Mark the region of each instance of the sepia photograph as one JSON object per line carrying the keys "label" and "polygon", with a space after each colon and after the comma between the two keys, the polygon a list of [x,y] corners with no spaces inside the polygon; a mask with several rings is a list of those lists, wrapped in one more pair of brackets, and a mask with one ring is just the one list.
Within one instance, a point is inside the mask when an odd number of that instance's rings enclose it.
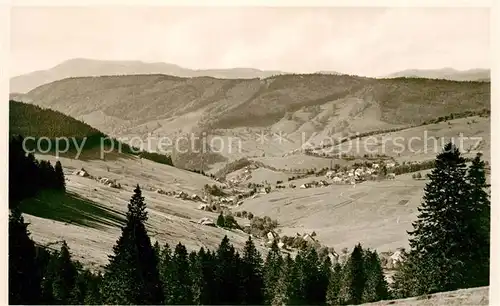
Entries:
{"label": "sepia photograph", "polygon": [[165,5],[11,6],[9,14],[8,87],[8,178],[8,222],[8,303],[14,305],[274,305],[490,305],[490,283],[492,163],[491,93],[492,47],[491,6],[306,6],[267,6]]}

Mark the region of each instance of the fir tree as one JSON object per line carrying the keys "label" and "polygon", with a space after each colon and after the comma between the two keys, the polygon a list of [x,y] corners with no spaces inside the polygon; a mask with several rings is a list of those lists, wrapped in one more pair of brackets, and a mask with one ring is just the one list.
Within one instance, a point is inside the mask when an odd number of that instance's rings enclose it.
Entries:
{"label": "fir tree", "polygon": [[184,245],[178,243],[174,251],[171,261],[169,272],[170,272],[169,283],[168,282],[169,290],[168,288],[169,296],[165,296],[165,303],[175,305],[185,305],[192,304],[192,285],[187,251]]}
{"label": "fir tree", "polygon": [[[415,280],[411,294],[418,295],[443,291],[448,291],[468,287],[474,283],[470,273],[483,263],[478,262],[476,257],[484,258],[481,243],[485,243],[485,238],[478,234],[475,226],[478,214],[470,192],[471,186],[465,179],[466,173],[465,161],[458,150],[452,143],[448,143],[436,158],[435,167],[429,175],[430,182],[426,186],[424,190],[424,200],[419,210],[417,221],[413,223],[414,230],[409,232],[411,251],[405,264],[409,265],[413,269],[402,269],[402,271],[411,271]],[[402,275],[396,279],[406,279]]]}
{"label": "fir tree", "polygon": [[329,256],[327,256],[320,260],[321,263],[319,267],[318,275],[316,279],[316,289],[313,290],[314,301],[318,304],[324,305],[326,302],[326,296],[328,288],[329,280],[332,269],[332,263]]}
{"label": "fir tree", "polygon": [[223,212],[221,212],[218,217],[216,223],[217,226],[220,227],[225,227],[225,219],[222,213]]}
{"label": "fir tree", "polygon": [[159,263],[158,268],[159,272],[160,280],[162,284],[163,294],[165,299],[172,294],[170,294],[171,273],[170,274],[171,269],[172,251],[168,243],[166,243],[160,253]]}
{"label": "fir tree", "polygon": [[[201,261],[199,256],[197,252],[193,251],[189,254],[189,265],[190,269],[189,273],[191,281],[192,287],[191,285],[192,299],[192,304],[201,305],[201,296],[203,289],[203,273]],[[202,247],[199,251],[201,252]]]}
{"label": "fir tree", "polygon": [[157,267],[157,260],[145,227],[147,216],[146,208],[140,187],[137,185],[128,207],[126,226],[122,228],[122,234],[113,248],[114,254],[110,256],[110,262],[106,267],[106,273],[104,279],[104,286],[102,291],[105,304],[159,304],[163,303],[163,297],[162,286]]}
{"label": "fir tree", "polygon": [[216,303],[217,287],[214,268],[217,264],[216,257],[214,253],[210,252],[210,250],[205,251],[202,247],[198,253],[199,260],[201,267],[201,273],[202,283],[200,287],[200,304],[205,305],[214,304]]}
{"label": "fir tree", "polygon": [[273,301],[275,294],[276,284],[280,278],[282,273],[283,259],[277,243],[276,238],[272,243],[271,248],[266,258],[264,265],[264,298],[266,303],[269,304]]}
{"label": "fir tree", "polygon": [[362,301],[362,295],[364,290],[365,280],[364,261],[363,254],[363,250],[360,244],[355,246],[355,247],[348,260],[344,266],[342,273],[342,277],[340,289],[339,294],[339,299],[342,304],[360,304]]}
{"label": "fir tree", "polygon": [[478,153],[470,165],[466,178],[469,186],[470,202],[469,204],[471,212],[469,216],[469,222],[468,239],[475,242],[475,248],[469,252],[470,256],[467,260],[473,263],[467,267],[468,274],[467,283],[468,287],[485,286],[489,284],[490,241],[490,199],[486,189],[490,187],[486,182],[485,167],[485,163],[481,160],[482,154]]}
{"label": "fir tree", "polygon": [[366,279],[366,284],[365,282],[362,298],[363,303],[368,303],[388,299],[389,297],[388,285],[384,277],[384,275],[378,254],[375,251],[367,250],[365,252],[365,266],[364,264]]}
{"label": "fir tree", "polygon": [[293,295],[291,286],[293,277],[294,267],[293,268],[294,263],[292,258],[288,253],[287,256],[280,266],[280,270],[279,277],[277,281],[274,286],[274,290],[269,291],[273,293],[272,300],[268,304],[279,306],[290,304],[294,304],[289,302],[291,299],[290,297]]}
{"label": "fir tree", "polygon": [[161,249],[160,245],[158,241],[157,240],[153,246],[153,248],[156,258],[158,258],[158,262],[160,261],[161,255]]}
{"label": "fir tree", "polygon": [[340,287],[340,282],[342,278],[342,268],[341,266],[338,262],[334,267],[330,274],[329,280],[326,297],[326,304],[329,305],[339,305],[340,303],[339,297]]}
{"label": "fir tree", "polygon": [[216,265],[214,278],[216,282],[216,291],[215,304],[235,304],[239,302],[241,297],[240,277],[239,272],[240,259],[239,254],[235,251],[234,247],[230,244],[227,236],[225,236],[218,247],[216,254]]}
{"label": "fir tree", "polygon": [[244,248],[242,260],[241,281],[243,289],[242,303],[252,305],[260,305],[264,302],[263,289],[264,280],[263,282],[262,260],[250,236],[249,237]]}
{"label": "fir tree", "polygon": [[74,264],[71,260],[69,249],[65,241],[64,240],[60,251],[57,255],[56,260],[56,265],[53,277],[52,290],[55,301],[59,304],[67,304],[71,303],[71,294],[74,289],[77,276],[77,272],[76,268]]}
{"label": "fir tree", "polygon": [[288,290],[287,294],[288,304],[293,305],[303,305],[307,304],[306,293],[305,280],[307,276],[304,274],[305,270],[306,262],[306,255],[304,250],[300,250],[295,257],[291,271],[288,272],[292,276],[288,284]]}
{"label": "fir tree", "polygon": [[55,188],[59,190],[64,191],[66,190],[64,173],[62,167],[61,162],[58,160],[56,163],[54,173],[55,171]]}
{"label": "fir tree", "polygon": [[11,210],[9,220],[9,304],[40,304],[40,281],[36,259],[35,247],[34,243],[29,236],[28,230],[21,213],[17,207]]}
{"label": "fir tree", "polygon": [[100,274],[95,275],[91,274],[90,274],[88,279],[87,282],[87,286],[84,298],[84,300],[82,304],[89,305],[101,305],[102,303],[101,295],[99,289],[102,283],[102,275]]}

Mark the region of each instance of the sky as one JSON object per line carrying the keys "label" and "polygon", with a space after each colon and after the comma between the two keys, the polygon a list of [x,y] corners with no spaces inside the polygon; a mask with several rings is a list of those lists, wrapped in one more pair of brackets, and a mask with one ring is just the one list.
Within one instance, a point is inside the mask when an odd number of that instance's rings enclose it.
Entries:
{"label": "sky", "polygon": [[11,44],[10,75],[14,76],[38,70],[48,69],[66,60],[74,58],[87,58],[103,60],[138,60],[146,62],[167,62],[194,69],[247,67],[269,70],[306,73],[324,70],[367,76],[380,76],[407,69],[435,69],[450,67],[461,70],[490,67],[490,12],[488,8],[366,8],[330,7],[326,8],[274,7],[151,7],[147,8],[129,7],[13,7],[11,13]]}

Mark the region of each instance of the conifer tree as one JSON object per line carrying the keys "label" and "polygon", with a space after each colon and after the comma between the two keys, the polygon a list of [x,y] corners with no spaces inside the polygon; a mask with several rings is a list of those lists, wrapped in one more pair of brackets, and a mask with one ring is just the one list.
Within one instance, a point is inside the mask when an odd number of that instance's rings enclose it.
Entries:
{"label": "conifer tree", "polygon": [[332,263],[330,257],[326,256],[319,260],[320,264],[318,272],[319,272],[316,281],[315,289],[313,288],[314,301],[319,304],[324,305],[326,302],[326,296],[328,288],[329,280],[332,269]]}
{"label": "conifer tree", "polygon": [[87,286],[84,298],[83,304],[88,305],[101,305],[102,303],[101,295],[99,289],[102,283],[102,276],[100,273],[95,275],[94,274],[90,274],[88,279],[87,282]]}
{"label": "conifer tree", "polygon": [[374,251],[366,250],[364,259],[365,263],[364,268],[365,266],[366,284],[365,282],[362,298],[363,303],[368,303],[388,299],[389,297],[388,285],[385,279],[384,275],[378,254]]}
{"label": "conifer tree", "polygon": [[330,274],[329,280],[326,297],[326,304],[331,306],[340,304],[339,296],[340,288],[340,284],[342,277],[342,268],[340,264],[336,263],[333,269]]}
{"label": "conifer tree", "polygon": [[58,160],[55,165],[55,171],[54,169],[55,175],[55,179],[54,177],[55,183],[55,188],[58,190],[64,191],[66,190],[64,173],[62,167],[61,162]]}
{"label": "conifer tree", "polygon": [[489,284],[490,241],[490,215],[491,207],[489,196],[486,189],[490,187],[486,182],[485,163],[481,160],[482,154],[478,153],[470,165],[466,178],[469,186],[471,214],[469,216],[469,229],[467,232],[469,239],[475,241],[476,245],[470,254],[469,262],[475,262],[467,267],[468,275],[467,285],[471,287],[481,286],[485,286]]}
{"label": "conifer tree", "polygon": [[364,261],[363,254],[363,250],[360,244],[357,244],[353,250],[343,269],[342,274],[341,287],[340,285],[339,298],[341,304],[360,304],[362,301],[362,295],[364,290],[365,280]]}
{"label": "conifer tree", "polygon": [[205,251],[202,247],[198,253],[198,257],[200,262],[201,267],[202,279],[202,283],[200,287],[200,304],[205,305],[215,304],[217,295],[217,283],[215,277],[215,271],[214,267],[216,267],[217,263],[215,254],[209,250]]}
{"label": "conifer tree", "polygon": [[[405,264],[412,268],[404,268],[400,270],[413,273],[414,282],[411,291],[412,296],[443,291],[448,291],[471,286],[475,282],[470,271],[479,271],[478,265],[483,265],[476,259],[484,257],[484,253],[480,244],[485,243],[484,236],[478,234],[476,223],[478,212],[474,198],[471,194],[471,184],[466,181],[466,168],[465,161],[458,150],[452,143],[448,143],[436,158],[435,167],[429,175],[430,182],[424,188],[424,200],[419,210],[418,220],[413,223],[414,230],[409,232],[411,250]],[[399,275],[395,278],[401,280],[410,278]]]}
{"label": "conifer tree", "polygon": [[296,254],[295,259],[293,263],[293,268],[291,272],[292,278],[290,281],[289,286],[288,301],[290,305],[303,305],[308,304],[306,293],[305,280],[308,275],[305,275],[306,257],[305,250],[303,249]]}
{"label": "conifer tree", "polygon": [[294,266],[294,261],[289,253],[286,257],[282,262],[279,266],[280,266],[280,270],[279,277],[275,285],[275,289],[272,291],[274,295],[270,303],[269,304],[278,306],[285,305],[297,305],[297,298],[298,292],[295,286],[297,283],[295,282],[297,274],[297,271]]}
{"label": "conifer tree", "polygon": [[276,285],[281,276],[283,267],[283,258],[277,243],[276,238],[272,243],[271,248],[266,258],[263,271],[264,271],[263,279],[264,283],[264,299],[267,304],[270,304],[274,298],[275,295]]}
{"label": "conifer tree", "polygon": [[160,253],[160,256],[158,268],[159,272],[160,280],[162,284],[162,289],[165,299],[171,295],[170,290],[170,283],[172,282],[171,277],[172,276],[171,272],[171,267],[172,251],[168,243],[166,243]]}
{"label": "conifer tree", "polygon": [[102,293],[105,304],[159,304],[163,303],[163,297],[162,286],[157,267],[157,260],[145,227],[147,216],[146,208],[140,187],[137,186],[128,206],[126,226],[122,228],[122,234],[113,248],[114,254],[110,256],[110,262],[106,267],[106,271]]}
{"label": "conifer tree", "polygon": [[242,259],[241,282],[243,290],[242,302],[243,304],[256,305],[260,305],[264,303],[263,284],[264,286],[262,266],[263,264],[262,259],[253,242],[250,236],[249,237],[244,248]]}
{"label": "conifer tree", "polygon": [[40,304],[40,280],[39,276],[34,243],[29,236],[29,232],[19,209],[17,207],[11,210],[9,217],[9,272],[9,304]]}
{"label": "conifer tree", "polygon": [[71,303],[71,294],[74,289],[76,281],[77,276],[77,272],[76,268],[74,264],[71,259],[69,248],[64,240],[60,251],[57,255],[56,260],[56,265],[53,277],[52,290],[55,301],[59,304],[67,304]]}
{"label": "conifer tree", "polygon": [[235,251],[234,247],[230,244],[227,235],[222,240],[216,253],[216,266],[214,276],[216,283],[216,291],[215,304],[235,304],[239,302],[241,297],[240,277],[239,273],[240,269],[240,259],[239,254]]}
{"label": "conifer tree", "polygon": [[52,252],[48,252],[48,259],[47,263],[44,268],[42,276],[41,289],[42,295],[41,299],[42,303],[47,305],[56,303],[53,293],[53,285],[56,273],[57,275],[58,263],[59,251]]}
{"label": "conifer tree", "polygon": [[189,273],[191,281],[192,287],[191,285],[192,299],[192,304],[201,305],[201,296],[203,289],[203,275],[202,264],[197,252],[193,251],[189,255],[189,265],[190,269]]}
{"label": "conifer tree", "polygon": [[158,258],[160,258],[161,253],[161,249],[160,245],[158,241],[155,241],[154,245],[153,246],[154,251]]}
{"label": "conifer tree", "polygon": [[165,303],[175,305],[185,305],[192,304],[192,285],[187,251],[184,245],[179,242],[175,248],[172,258],[169,271],[170,275],[169,280],[168,287],[169,296],[165,296]]}
{"label": "conifer tree", "polygon": [[217,226],[220,227],[224,227],[226,226],[225,221],[225,219],[222,213],[223,212],[221,212],[218,217],[216,223]]}

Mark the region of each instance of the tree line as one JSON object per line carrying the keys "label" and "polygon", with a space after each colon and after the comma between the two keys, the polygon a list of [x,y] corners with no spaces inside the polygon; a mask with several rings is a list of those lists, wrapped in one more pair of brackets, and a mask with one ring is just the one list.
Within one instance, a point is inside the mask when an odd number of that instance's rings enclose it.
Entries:
{"label": "tree line", "polygon": [[[123,153],[138,156],[155,162],[174,166],[170,155],[162,154],[154,152],[149,152],[120,142],[119,140],[109,137],[102,132],[81,121],[68,116],[58,111],[47,109],[35,105],[9,100],[9,130],[10,135],[21,135],[34,137],[34,140],[28,140],[25,144],[28,150],[42,151],[51,154],[55,153],[56,147],[60,149],[59,155],[72,154],[78,152],[79,147],[82,146],[85,153],[83,157],[99,158],[99,152],[92,149],[103,149],[116,151],[120,150]],[[100,148],[102,144],[105,148]]]}
{"label": "tree line", "polygon": [[216,250],[201,249],[189,252],[180,242],[173,248],[166,243],[162,248],[158,242],[153,245],[148,235],[145,224],[148,218],[140,186],[136,187],[128,205],[125,224],[102,273],[93,273],[71,258],[68,247],[64,242],[60,251],[50,251],[34,245],[18,207],[12,207],[9,219],[9,303],[14,304],[179,304],[322,305],[357,304],[392,298],[406,297],[464,288],[488,285],[489,276],[489,231],[490,205],[483,163],[479,154],[468,168],[458,149],[449,143],[437,157],[424,192],[424,196],[417,220],[413,224],[414,230],[409,232],[411,248],[397,272],[391,287],[385,280],[378,253],[357,244],[345,263],[332,262],[327,252],[319,253],[313,247],[304,247],[294,256],[282,253],[275,241],[264,259],[258,251],[250,235],[242,252],[238,252],[225,236]]}
{"label": "tree line", "polygon": [[18,208],[12,209],[9,220],[9,267],[10,303],[19,304],[164,304],[259,305],[267,304],[278,305],[284,304],[297,305],[309,304],[320,305],[332,305],[375,301],[389,297],[388,286],[384,278],[377,252],[362,249],[361,245],[356,246],[346,264],[332,263],[327,253],[319,254],[314,247],[302,248],[293,259],[289,254],[284,257],[275,240],[265,259],[260,255],[250,235],[240,255],[225,235],[217,249],[213,251],[202,248],[189,252],[180,242],[173,248],[167,244],[161,247],[158,242],[152,245],[144,224],[147,220],[146,206],[138,185],[128,205],[127,221],[114,247],[110,260],[103,273],[95,273],[83,268],[79,262],[72,260],[67,244],[63,242],[60,251],[50,251],[34,245]]}
{"label": "tree line", "polygon": [[54,166],[50,162],[45,160],[37,160],[32,153],[26,154],[22,146],[23,138],[18,136],[11,138],[9,145],[9,207],[11,208],[18,205],[23,199],[34,196],[40,191],[46,189],[58,190],[64,193],[65,189],[65,178],[61,163],[57,161]]}

